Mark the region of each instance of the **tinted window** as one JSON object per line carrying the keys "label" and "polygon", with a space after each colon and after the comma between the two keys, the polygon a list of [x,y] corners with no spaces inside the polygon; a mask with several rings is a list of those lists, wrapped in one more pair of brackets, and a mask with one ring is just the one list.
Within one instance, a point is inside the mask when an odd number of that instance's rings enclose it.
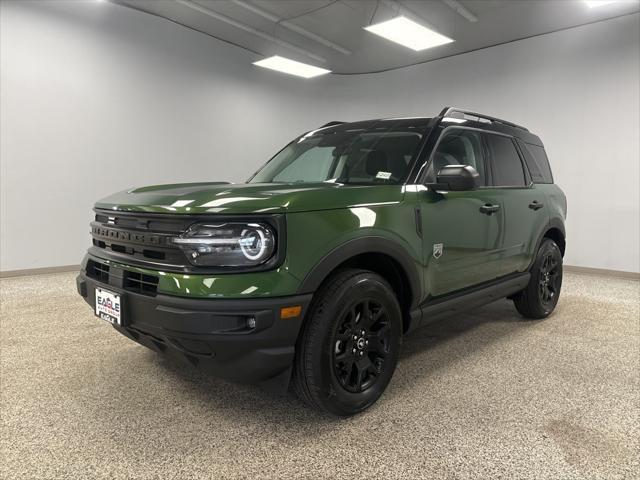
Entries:
{"label": "tinted window", "polygon": [[249,182],[253,183],[272,182],[295,183],[317,182],[358,183],[373,184],[377,183],[400,184],[405,180],[411,168],[422,137],[422,132],[412,127],[396,128],[392,125],[388,128],[378,127],[370,130],[358,129],[325,132],[321,130],[305,135],[286,147],[262,168]]}
{"label": "tinted window", "polygon": [[546,153],[543,147],[536,145],[523,142],[518,139],[518,142],[524,155],[526,163],[532,178],[532,181],[536,183],[553,183],[553,179]]}
{"label": "tinted window", "polygon": [[481,134],[475,131],[462,129],[448,130],[439,142],[437,147],[432,156],[432,160],[427,171],[427,182],[435,182],[437,173],[441,169],[447,165],[469,165],[475,168],[478,172],[480,176],[480,185],[486,185],[486,173],[485,162],[482,145]]}
{"label": "tinted window", "polygon": [[523,167],[514,143],[509,137],[498,135],[487,134],[486,136],[493,163],[493,177],[495,186],[526,186]]}
{"label": "tinted window", "polygon": [[274,182],[291,183],[303,179],[307,182],[321,182],[326,180],[334,160],[332,153],[333,149],[329,147],[317,148],[308,150],[298,157],[297,161],[290,163],[271,179]]}

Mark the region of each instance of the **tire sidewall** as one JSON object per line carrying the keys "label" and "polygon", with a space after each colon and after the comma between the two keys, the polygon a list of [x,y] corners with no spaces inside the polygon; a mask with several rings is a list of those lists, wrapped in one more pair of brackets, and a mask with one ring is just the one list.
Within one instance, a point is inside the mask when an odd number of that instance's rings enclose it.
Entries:
{"label": "tire sidewall", "polygon": [[[536,299],[536,306],[540,315],[545,317],[551,314],[554,310],[559,299],[562,283],[563,272],[562,269],[563,265],[562,263],[563,259],[559,248],[553,240],[545,239],[539,249],[532,273],[531,288],[530,294]],[[540,297],[540,293],[538,288],[538,284],[540,277],[540,270],[545,259],[549,254],[553,255],[558,262],[559,278],[557,292],[552,303],[546,306]]]}
{"label": "tire sidewall", "polygon": [[[328,410],[338,415],[349,415],[364,410],[376,401],[386,389],[396,367],[401,341],[402,320],[399,306],[393,291],[386,281],[377,275],[364,273],[355,276],[340,290],[333,300],[324,303],[322,312],[318,312],[324,325],[321,333],[315,340],[320,343],[314,346],[311,361],[312,362],[313,376],[318,382],[320,400]],[[383,372],[376,383],[362,392],[352,393],[344,389],[334,374],[333,364],[334,334],[347,311],[364,298],[370,298],[381,304],[386,309],[391,329],[390,347]]]}

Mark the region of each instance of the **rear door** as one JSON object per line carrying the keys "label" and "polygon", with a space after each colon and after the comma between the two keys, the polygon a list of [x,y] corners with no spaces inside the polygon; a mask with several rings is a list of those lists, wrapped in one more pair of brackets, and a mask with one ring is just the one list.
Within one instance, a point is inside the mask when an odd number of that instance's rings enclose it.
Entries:
{"label": "rear door", "polygon": [[529,173],[513,138],[502,134],[485,132],[484,135],[491,167],[493,190],[504,210],[505,224],[502,252],[499,268],[500,275],[504,275],[525,270],[531,262],[536,244],[541,231],[548,221],[547,212],[544,193],[531,180]]}

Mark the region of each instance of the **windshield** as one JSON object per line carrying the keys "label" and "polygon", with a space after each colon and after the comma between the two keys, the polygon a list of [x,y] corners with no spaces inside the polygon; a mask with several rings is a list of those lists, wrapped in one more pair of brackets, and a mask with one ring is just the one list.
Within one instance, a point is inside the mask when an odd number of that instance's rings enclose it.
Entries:
{"label": "windshield", "polygon": [[421,140],[424,133],[424,126],[403,126],[336,130],[332,129],[324,134],[321,130],[308,133],[290,144],[274,157],[250,179],[250,183],[305,183],[324,182],[358,184],[399,184],[404,182],[410,171]]}

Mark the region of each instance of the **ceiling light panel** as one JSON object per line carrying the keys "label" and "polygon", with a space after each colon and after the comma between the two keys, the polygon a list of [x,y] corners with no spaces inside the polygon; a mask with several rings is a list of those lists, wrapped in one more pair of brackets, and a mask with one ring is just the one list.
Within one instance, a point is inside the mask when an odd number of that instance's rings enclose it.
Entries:
{"label": "ceiling light panel", "polygon": [[454,40],[427,28],[403,16],[399,16],[387,21],[363,28],[370,32],[414,50],[419,51],[445,44],[453,42]]}
{"label": "ceiling light panel", "polygon": [[330,73],[330,70],[325,69],[299,62],[280,56],[273,56],[253,63],[255,65],[262,67],[305,78],[311,78],[329,73]]}
{"label": "ceiling light panel", "polygon": [[613,3],[615,3],[619,0],[585,0],[585,3],[591,8],[599,7],[602,6]]}

